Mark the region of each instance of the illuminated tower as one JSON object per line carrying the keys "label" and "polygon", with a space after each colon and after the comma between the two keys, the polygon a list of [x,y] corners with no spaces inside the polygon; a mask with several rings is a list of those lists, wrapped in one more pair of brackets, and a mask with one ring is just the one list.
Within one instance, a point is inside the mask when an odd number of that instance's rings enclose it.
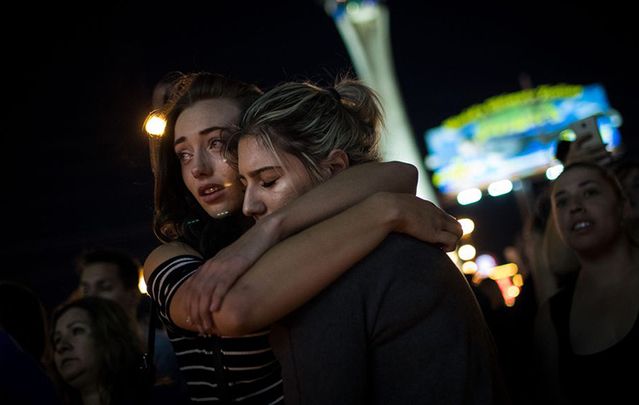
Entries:
{"label": "illuminated tower", "polygon": [[348,50],[355,69],[360,79],[376,91],[380,98],[385,112],[386,132],[382,138],[382,152],[385,160],[395,160],[410,163],[417,167],[419,174],[417,189],[417,196],[437,203],[436,195],[432,187],[404,108],[396,78],[390,44],[388,9],[377,1],[369,0],[348,1],[325,0],[324,4],[327,12],[331,15]]}

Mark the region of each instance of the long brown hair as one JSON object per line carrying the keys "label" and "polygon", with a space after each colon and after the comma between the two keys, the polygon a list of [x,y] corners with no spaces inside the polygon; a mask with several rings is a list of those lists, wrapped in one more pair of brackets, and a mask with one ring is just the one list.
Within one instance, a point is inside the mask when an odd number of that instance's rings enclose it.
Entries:
{"label": "long brown hair", "polygon": [[242,112],[261,94],[261,90],[254,85],[228,78],[218,74],[207,72],[183,74],[171,85],[169,100],[161,110],[167,121],[166,130],[158,145],[158,165],[155,174],[155,189],[154,232],[161,241],[166,242],[177,240],[183,240],[207,257],[236,240],[246,229],[251,222],[239,213],[223,219],[212,219],[201,207],[183,183],[180,164],[174,152],[174,129],[177,118],[183,111],[198,101],[221,98],[236,103]]}

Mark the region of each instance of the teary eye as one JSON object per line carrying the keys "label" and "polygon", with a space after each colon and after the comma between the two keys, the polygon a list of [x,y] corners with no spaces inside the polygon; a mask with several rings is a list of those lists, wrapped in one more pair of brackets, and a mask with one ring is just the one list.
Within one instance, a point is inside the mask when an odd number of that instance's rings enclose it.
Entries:
{"label": "teary eye", "polygon": [[218,138],[211,138],[209,141],[209,149],[214,151],[218,151],[222,150],[222,149],[225,144],[225,143],[222,139]]}
{"label": "teary eye", "polygon": [[177,150],[176,155],[178,159],[182,164],[186,163],[191,160],[192,156],[194,156],[190,153],[185,151],[178,151]]}

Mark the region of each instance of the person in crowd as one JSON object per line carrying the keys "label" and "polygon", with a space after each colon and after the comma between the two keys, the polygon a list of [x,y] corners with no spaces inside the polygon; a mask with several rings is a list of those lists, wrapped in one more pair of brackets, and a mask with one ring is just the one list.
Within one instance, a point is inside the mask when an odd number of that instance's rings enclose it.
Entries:
{"label": "person in crowd", "polygon": [[186,387],[178,368],[176,357],[171,344],[165,331],[158,322],[153,325],[150,318],[156,316],[154,313],[146,314],[142,312],[142,303],[143,297],[138,287],[141,265],[132,255],[122,250],[102,247],[89,249],[77,256],[75,262],[79,280],[80,296],[96,296],[112,300],[120,304],[131,318],[137,321],[138,332],[148,350],[149,334],[153,334],[153,367],[157,373],[156,383],[165,387],[166,391],[173,390],[180,392],[186,399]]}
{"label": "person in crowd", "polygon": [[639,245],[639,159],[635,156],[627,154],[614,165],[613,169],[623,188],[629,204],[629,210],[626,219],[627,223],[626,227],[630,232],[632,238],[635,243]]}
{"label": "person in crowd", "polygon": [[[241,399],[255,403],[277,403],[283,401],[280,368],[274,357],[268,340],[270,323],[276,320],[271,314],[291,311],[327,286],[376,245],[367,238],[326,238],[324,219],[333,217],[329,227],[342,230],[346,236],[354,224],[352,210],[343,211],[350,206],[359,207],[359,226],[369,226],[363,234],[387,234],[399,226],[414,225],[410,230],[414,235],[451,250],[461,235],[461,227],[454,219],[431,203],[412,197],[412,208],[398,212],[399,207],[372,207],[365,198],[380,191],[415,194],[416,170],[412,166],[397,162],[364,164],[345,171],[282,210],[279,214],[257,224],[241,212],[244,194],[237,172],[221,155],[229,134],[236,128],[242,113],[262,93],[257,87],[212,73],[201,72],[185,75],[171,86],[173,95],[162,110],[167,119],[167,132],[158,142],[155,191],[155,233],[164,243],[149,254],[144,266],[145,275],[151,296],[158,302],[160,313],[175,349],[193,401],[221,402]],[[274,245],[281,261],[261,267],[274,277],[299,277],[302,282],[289,289],[269,293],[270,284],[256,285],[258,291],[267,294],[267,298],[257,304],[267,312],[250,325],[232,322],[236,315],[229,311],[218,311],[222,299],[238,277],[261,262],[261,255]],[[344,260],[341,266],[328,266],[318,273],[314,261],[327,253]],[[225,319],[226,334],[215,330],[216,315]],[[304,240],[285,238],[320,222],[306,231]],[[398,215],[395,222],[386,222],[390,211]],[[361,212],[368,213],[360,222]]]}
{"label": "person in crowd", "polygon": [[547,310],[540,310],[537,331],[537,347],[540,353],[543,388],[538,393],[549,395],[540,400],[544,403],[614,403],[636,399],[633,369],[639,356],[639,248],[629,235],[625,219],[631,209],[622,187],[612,171],[591,162],[579,161],[568,165],[551,186],[552,219],[562,240],[576,254],[580,267],[573,281],[568,283],[547,301]]}
{"label": "person in crowd", "polygon": [[[282,367],[286,404],[387,404],[391,403],[494,404],[507,401],[492,338],[477,302],[464,276],[441,249],[409,236],[417,223],[400,221],[392,234],[372,233],[363,225],[372,211],[384,221],[395,222],[403,207],[414,203],[413,196],[381,193],[365,200],[371,210],[348,209],[353,217],[348,231],[333,227],[330,219],[319,226],[326,230],[326,241],[338,239],[342,245],[353,239],[366,239],[376,248],[310,301],[273,325],[271,342]],[[238,166],[241,181],[245,188],[243,212],[261,223],[312,190],[319,184],[351,167],[379,159],[378,140],[382,123],[382,113],[375,93],[359,81],[345,77],[328,90],[306,81],[284,83],[267,92],[249,107],[242,119],[239,134],[230,142],[227,157]],[[240,322],[259,328],[256,318],[275,318],[288,313],[288,309],[265,309],[260,303],[269,299],[262,289],[274,296],[283,295],[282,291],[303,285],[302,277],[294,274],[264,276],[262,267],[256,266],[240,278],[225,297],[220,312],[229,306]],[[351,246],[335,247],[323,241],[320,252],[304,259],[315,267],[314,273],[321,273],[325,267],[340,267],[346,262],[339,253],[353,251]],[[261,260],[282,263],[283,255],[268,250]],[[308,237],[305,230],[289,239],[305,241]],[[218,328],[225,329],[225,318],[214,316]]]}
{"label": "person in crowd", "polygon": [[537,309],[556,293],[560,287],[571,280],[579,269],[579,264],[575,253],[569,249],[560,237],[551,216],[550,187],[544,187],[536,198],[534,211],[526,229],[527,244],[526,257],[528,258],[535,288],[535,293]]}
{"label": "person in crowd", "polygon": [[[560,236],[554,222],[549,218],[551,210],[550,193],[550,188],[545,188],[538,197],[537,205],[540,210],[539,215],[543,215],[544,227],[541,240],[541,246],[535,255],[538,259],[533,269],[538,300],[538,305],[542,305],[564,285],[571,282],[578,272],[580,264],[575,252],[567,246]],[[626,217],[627,221],[639,222],[639,204],[634,204],[632,196],[636,189],[637,180],[633,189],[633,177],[638,171],[632,169],[639,167],[636,162],[627,151],[623,153],[608,151],[605,144],[597,142],[591,144],[590,139],[597,134],[587,134],[571,142],[567,141],[560,141],[557,147],[557,158],[565,166],[580,162],[588,162],[602,165],[616,172],[627,195],[632,209]],[[639,242],[639,226],[627,226],[632,238]]]}
{"label": "person in crowd", "polygon": [[34,291],[22,283],[11,281],[0,281],[0,402],[8,404],[26,404],[30,405],[49,404],[56,405],[61,403],[52,381],[45,368],[46,358],[48,351],[48,330],[44,306]]}
{"label": "person in crowd", "polygon": [[47,340],[47,325],[45,309],[40,299],[32,289],[21,283],[12,281],[0,281],[0,324],[4,330],[12,336],[20,346],[38,362],[42,363],[48,347]]}
{"label": "person in crowd", "polygon": [[51,342],[53,349],[53,363],[54,375],[59,384],[65,403],[70,404],[97,405],[134,404],[157,403],[151,400],[151,391],[152,381],[142,367],[143,363],[142,342],[137,332],[135,324],[120,305],[111,300],[98,297],[85,297],[68,302],[56,309],[53,314]]}

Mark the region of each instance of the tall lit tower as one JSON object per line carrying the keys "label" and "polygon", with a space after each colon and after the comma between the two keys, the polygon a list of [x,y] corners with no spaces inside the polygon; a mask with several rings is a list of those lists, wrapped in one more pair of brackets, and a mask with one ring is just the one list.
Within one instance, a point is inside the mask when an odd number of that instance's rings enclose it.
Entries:
{"label": "tall lit tower", "polygon": [[395,160],[410,163],[417,167],[419,174],[417,189],[417,196],[437,203],[436,195],[432,187],[404,108],[394,70],[389,31],[389,13],[386,7],[375,0],[324,0],[325,10],[331,15],[347,48],[358,77],[376,91],[380,98],[385,112],[386,132],[382,138],[382,151],[385,160]]}

